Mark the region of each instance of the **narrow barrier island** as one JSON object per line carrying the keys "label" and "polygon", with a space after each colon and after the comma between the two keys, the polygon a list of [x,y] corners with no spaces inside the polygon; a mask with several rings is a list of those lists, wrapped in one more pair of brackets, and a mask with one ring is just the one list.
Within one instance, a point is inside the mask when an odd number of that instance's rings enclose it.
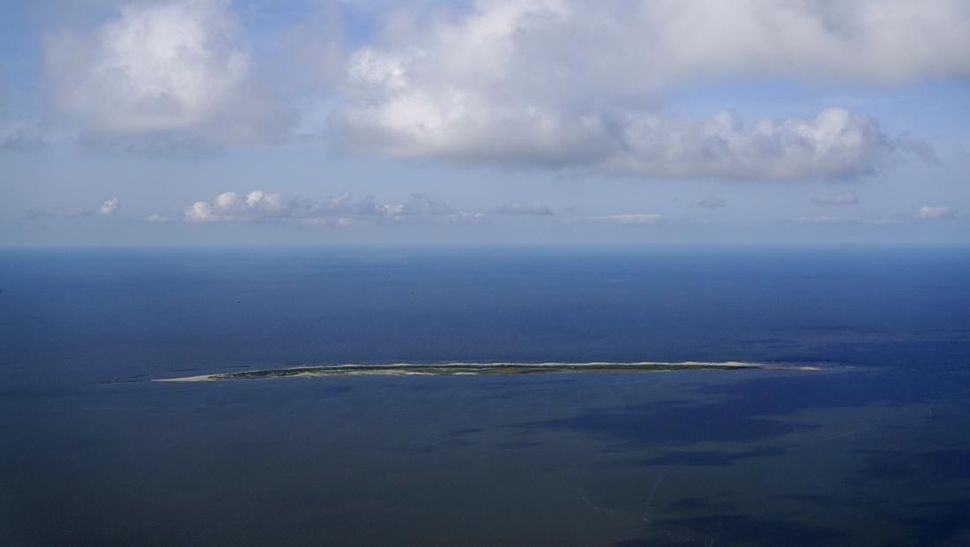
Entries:
{"label": "narrow barrier island", "polygon": [[226,380],[331,376],[402,376],[511,375],[565,373],[650,372],[693,370],[733,370],[756,369],[810,371],[821,371],[819,366],[728,361],[724,362],[642,362],[536,363],[462,363],[421,364],[403,363],[380,365],[351,364],[290,367],[286,368],[238,371],[160,379],[154,380],[165,382],[192,382]]}

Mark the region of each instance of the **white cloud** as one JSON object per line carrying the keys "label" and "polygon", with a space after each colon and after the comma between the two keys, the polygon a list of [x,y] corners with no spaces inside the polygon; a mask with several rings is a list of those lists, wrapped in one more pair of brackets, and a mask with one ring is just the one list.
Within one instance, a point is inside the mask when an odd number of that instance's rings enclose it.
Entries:
{"label": "white cloud", "polygon": [[648,225],[657,224],[663,221],[664,217],[659,214],[617,214],[612,215],[592,217],[588,220],[592,222],[611,224],[636,225]]}
{"label": "white cloud", "polygon": [[853,2],[738,0],[727,3],[717,0],[604,0],[596,3],[582,0],[476,0],[463,15],[426,17],[402,22],[402,14],[385,33],[379,47],[368,46],[358,51],[350,67],[355,79],[400,91],[433,82],[459,89],[484,89],[519,82],[506,95],[560,95],[564,90],[576,96],[611,90],[617,93],[641,93],[693,81],[758,76],[806,79],[833,78],[855,81],[893,83],[940,76],[970,76],[970,5],[961,0],[857,0]]}
{"label": "white cloud", "polygon": [[815,205],[824,206],[857,205],[859,201],[855,193],[851,192],[828,192],[813,197],[812,201]]}
{"label": "white cloud", "polygon": [[[371,40],[346,54],[338,30],[322,24],[319,39],[301,34],[280,46],[289,56],[269,56],[302,69],[260,71],[287,82],[271,82],[305,114],[293,130],[297,138],[322,133],[338,144],[396,157],[581,169],[658,178],[701,177],[784,180],[852,177],[877,171],[891,155],[905,149],[925,156],[926,143],[886,135],[875,120],[835,107],[813,116],[748,121],[726,112],[707,119],[687,119],[663,110],[662,96],[685,86],[746,79],[847,82],[886,85],[936,78],[970,76],[970,4],[961,0],[859,0],[852,2],[739,0],[728,3],[715,0],[475,0],[446,11],[438,2],[423,2],[395,11]],[[256,69],[229,0],[130,0],[114,18],[95,27],[70,30],[47,36],[44,53],[55,107],[92,137],[123,140],[131,149],[195,149],[197,144],[275,140],[283,136],[288,120],[258,87]],[[307,96],[308,82],[320,80],[324,95]],[[0,130],[0,144],[19,141]],[[345,63],[342,78],[332,68]]]}
{"label": "white cloud", "polygon": [[851,176],[870,172],[878,168],[892,147],[873,119],[853,115],[842,109],[833,108],[822,111],[814,119],[761,120],[747,128],[735,115],[725,112],[708,121],[697,123],[639,113],[629,114],[623,118],[621,146],[604,161],[607,169],[656,177],[687,177],[704,176],[749,179],[777,179],[786,180]]}
{"label": "white cloud", "polygon": [[656,92],[690,83],[747,77],[848,80],[890,84],[929,77],[970,75],[970,5],[956,1],[785,2],[749,0],[728,3],[711,1],[587,2],[576,0],[479,0],[465,15],[433,17],[391,27],[375,44],[364,46],[350,56],[345,93],[331,120],[347,145],[398,157],[425,157],[485,163],[572,165],[651,177],[711,177],[753,179],[805,179],[855,176],[877,170],[892,152],[921,144],[885,136],[876,121],[838,108],[825,109],[814,118],[762,120],[746,126],[728,112],[705,121],[687,120],[656,110]]}
{"label": "white cloud", "polygon": [[121,8],[117,17],[92,30],[76,32],[68,31],[49,36],[45,45],[45,58],[56,107],[88,130],[101,136],[188,135],[225,140],[251,140],[260,138],[277,121],[271,107],[249,86],[250,58],[239,37],[238,24],[226,0],[172,0],[159,3],[134,2]]}
{"label": "white cloud", "polygon": [[382,203],[369,196],[355,200],[350,194],[333,195],[323,201],[256,190],[245,194],[226,192],[218,195],[211,201],[197,201],[185,209],[183,216],[185,221],[198,223],[215,222],[270,222],[274,221],[345,225],[362,223],[428,221],[458,222],[471,221],[481,218],[480,214],[458,211],[423,194],[413,194],[409,200],[401,203]]}
{"label": "white cloud", "polygon": [[556,2],[560,18],[543,29],[545,37],[567,38],[569,32],[576,33],[580,62],[591,64],[608,52],[618,56],[602,69],[610,76],[636,88],[672,86],[689,79],[710,79],[743,76],[787,77],[814,80],[825,78],[882,83],[896,83],[929,77],[970,75],[970,6],[962,0],[858,0],[851,2],[740,0],[725,3],[717,0],[659,0],[630,3],[619,1],[592,4],[580,0]]}
{"label": "white cloud", "polygon": [[956,213],[953,208],[945,206],[922,206],[917,212],[917,217],[921,219],[935,220],[936,219],[955,219]]}
{"label": "white cloud", "polygon": [[532,106],[519,111],[515,107],[484,103],[470,104],[475,99],[449,97],[446,104],[436,103],[425,93],[392,98],[382,105],[340,111],[337,123],[355,146],[399,157],[430,157],[458,161],[511,164],[543,164],[555,166],[583,166],[614,173],[665,178],[715,177],[720,178],[789,180],[848,177],[876,172],[895,151],[907,148],[884,134],[875,120],[835,108],[826,109],[811,119],[760,120],[747,126],[733,114],[724,111],[708,121],[694,121],[648,111],[632,110],[576,114]]}
{"label": "white cloud", "polygon": [[102,202],[102,203],[98,210],[98,214],[104,216],[109,216],[114,214],[120,206],[120,202],[117,198],[113,197]]}

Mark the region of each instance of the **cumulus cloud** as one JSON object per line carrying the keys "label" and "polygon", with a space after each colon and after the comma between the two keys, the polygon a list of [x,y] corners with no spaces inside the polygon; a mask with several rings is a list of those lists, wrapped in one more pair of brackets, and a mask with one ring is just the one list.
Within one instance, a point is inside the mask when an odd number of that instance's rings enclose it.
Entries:
{"label": "cumulus cloud", "polygon": [[451,222],[476,220],[481,214],[468,213],[456,210],[423,194],[413,194],[408,201],[400,203],[382,203],[369,196],[357,199],[346,193],[320,200],[256,190],[245,194],[227,192],[220,194],[210,201],[197,201],[185,209],[183,216],[185,221],[198,223],[215,222],[262,222],[275,221],[345,225],[359,223],[421,221],[426,220]]}
{"label": "cumulus cloud", "polygon": [[[772,180],[831,179],[872,174],[903,150],[930,159],[933,151],[919,140],[885,134],[876,120],[833,106],[813,115],[746,121],[727,111],[706,119],[684,118],[661,108],[664,95],[685,86],[748,79],[844,82],[887,85],[937,78],[970,76],[970,4],[961,0],[861,0],[850,2],[739,0],[728,3],[712,0],[603,0],[473,0],[445,10],[436,1],[407,6],[354,49],[329,40],[296,40],[326,46],[290,48],[288,60],[307,81],[321,80],[324,93],[311,96],[308,82],[281,88],[304,111],[292,135],[324,134],[337,145],[403,158],[432,158],[456,162],[569,168],[655,178],[701,177]],[[54,106],[92,137],[124,140],[132,149],[184,148],[202,144],[272,140],[284,136],[289,118],[261,91],[251,55],[229,0],[130,0],[112,19],[92,28],[79,28],[48,35],[44,50]],[[0,130],[0,143],[19,141]],[[339,35],[341,30],[328,28],[319,35]]]}
{"label": "cumulus cloud", "polygon": [[278,122],[272,108],[250,85],[250,57],[239,36],[238,22],[229,8],[229,0],[170,0],[162,3],[134,2],[121,8],[118,16],[94,29],[62,32],[48,36],[45,45],[45,59],[56,107],[86,130],[101,136],[166,136],[184,139],[189,136],[202,140],[259,140]]}
{"label": "cumulus cloud", "polygon": [[921,219],[933,220],[942,219],[955,219],[956,213],[953,208],[945,206],[922,206],[917,212],[917,217]]}
{"label": "cumulus cloud", "polygon": [[697,203],[702,207],[713,209],[722,208],[726,206],[726,199],[717,197],[713,197],[711,198],[705,198]]}
{"label": "cumulus cloud", "polygon": [[115,197],[113,197],[102,202],[102,203],[98,210],[98,214],[104,216],[109,216],[114,214],[118,209],[120,205],[119,200]]}
{"label": "cumulus cloud", "polygon": [[908,147],[884,134],[875,120],[837,108],[825,109],[812,119],[761,120],[747,126],[733,113],[723,112],[709,120],[697,121],[642,110],[620,110],[575,114],[532,106],[523,111],[507,106],[447,100],[448,104],[427,102],[429,97],[395,97],[384,104],[343,111],[338,123],[355,145],[399,157],[431,157],[450,160],[508,164],[543,164],[555,166],[583,166],[614,173],[663,178],[711,177],[736,179],[785,180],[842,178],[871,173],[879,169],[894,152]]}
{"label": "cumulus cloud", "polygon": [[779,179],[786,180],[851,176],[871,172],[878,168],[894,146],[871,118],[853,115],[840,108],[825,109],[812,119],[762,120],[748,127],[732,114],[725,112],[708,121],[697,123],[637,113],[627,115],[623,121],[621,146],[604,161],[607,168],[619,171],[658,177],[682,177],[703,176],[750,179]]}
{"label": "cumulus cloud", "polygon": [[817,81],[819,76],[868,82],[901,82],[930,77],[970,75],[970,6],[960,0],[860,0],[853,2],[742,0],[726,3],[715,0],[586,1],[580,0],[477,0],[460,16],[430,17],[402,22],[399,16],[379,47],[366,46],[356,52],[349,68],[355,82],[375,84],[399,91],[413,90],[434,82],[458,95],[481,91],[499,95],[500,87],[513,84],[504,96],[599,95],[605,90],[629,94],[668,88],[688,82],[752,76],[793,78]]}
{"label": "cumulus cloud", "polygon": [[746,126],[732,113],[722,113],[709,120],[686,120],[643,105],[652,103],[659,91],[698,81],[753,77],[804,79],[830,78],[891,84],[933,76],[970,75],[970,7],[964,2],[939,0],[916,4],[900,0],[835,3],[746,0],[728,3],[710,1],[588,2],[569,0],[479,0],[464,15],[398,24],[376,45],[366,45],[350,55],[345,91],[331,121],[345,144],[397,157],[426,157],[485,163],[575,165],[650,177],[709,177],[759,179],[805,179],[855,176],[877,170],[890,154],[903,148],[925,153],[924,144],[885,135],[875,120],[836,108],[825,109],[814,117],[761,120]]}
{"label": "cumulus cloud", "polygon": [[857,205],[859,201],[855,193],[851,192],[828,192],[813,197],[812,201],[815,205],[824,206]]}
{"label": "cumulus cloud", "polygon": [[647,225],[658,224],[664,220],[663,215],[657,214],[616,214],[612,215],[591,217],[589,220],[592,222],[610,224],[633,225]]}

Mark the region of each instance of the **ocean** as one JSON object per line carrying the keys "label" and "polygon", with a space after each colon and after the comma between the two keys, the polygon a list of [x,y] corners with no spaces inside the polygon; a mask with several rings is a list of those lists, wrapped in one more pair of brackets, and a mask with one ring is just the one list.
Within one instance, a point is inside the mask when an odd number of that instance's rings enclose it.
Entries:
{"label": "ocean", "polygon": [[[0,535],[1,545],[602,545],[631,546],[970,545],[970,248],[900,247],[874,248],[356,248],[0,249]],[[153,382],[161,378],[309,364],[363,363],[681,361],[816,363],[823,371],[713,370],[488,376],[270,378],[191,383]]]}

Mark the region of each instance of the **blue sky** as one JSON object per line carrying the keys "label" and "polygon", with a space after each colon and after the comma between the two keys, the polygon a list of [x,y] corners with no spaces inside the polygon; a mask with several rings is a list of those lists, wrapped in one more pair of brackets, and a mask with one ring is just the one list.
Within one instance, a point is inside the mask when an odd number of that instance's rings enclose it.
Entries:
{"label": "blue sky", "polygon": [[970,210],[970,4],[960,1],[771,2],[526,0],[449,2],[373,2],[178,0],[167,1],[53,0],[44,3],[5,2],[0,39],[0,185],[0,245],[351,244],[355,243],[550,244],[968,243]]}

